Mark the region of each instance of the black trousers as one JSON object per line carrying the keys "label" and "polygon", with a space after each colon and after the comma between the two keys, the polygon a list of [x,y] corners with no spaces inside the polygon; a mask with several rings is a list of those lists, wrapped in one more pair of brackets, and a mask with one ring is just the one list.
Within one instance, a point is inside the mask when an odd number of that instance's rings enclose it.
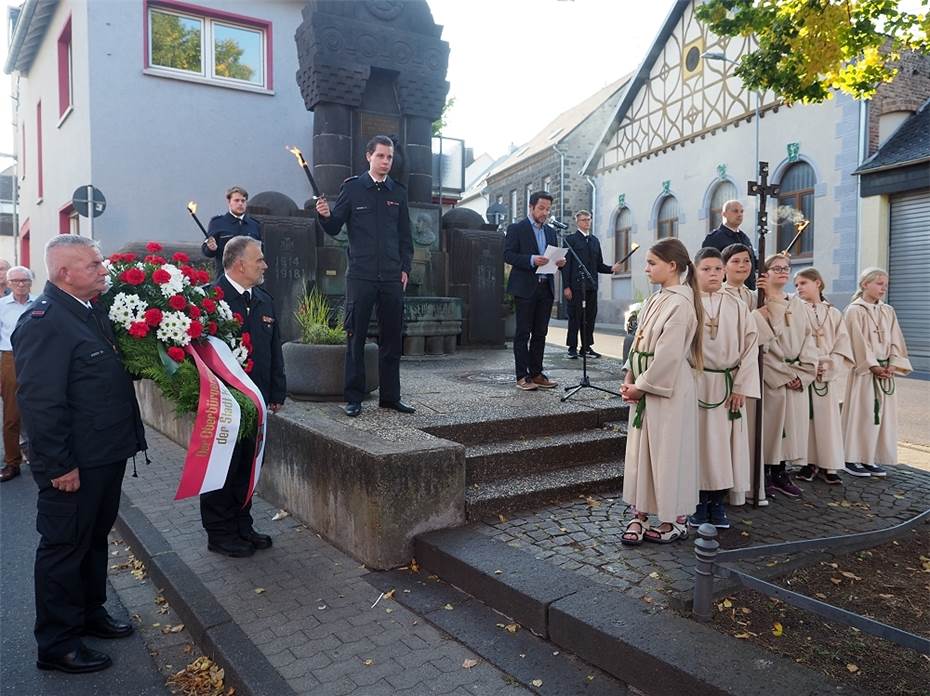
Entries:
{"label": "black trousers", "polygon": [[36,528],[41,536],[35,559],[35,593],[36,619],[34,631],[41,659],[59,657],[81,646],[81,635],[85,621],[100,617],[105,612],[107,567],[109,562],[108,535],[117,516],[126,461],[120,461],[109,465],[79,470],[80,486],[77,492],[68,493],[55,489],[42,473],[33,473],[39,487]]}
{"label": "black trousers", "polygon": [[594,338],[594,329],[597,312],[597,289],[588,289],[585,293],[585,321],[584,331],[582,331],[582,290],[575,288],[573,292],[573,297],[568,306],[568,317],[567,346],[571,349],[577,349],[578,336],[581,332],[581,350],[587,350],[593,346]]}
{"label": "black trousers", "polygon": [[346,284],[345,328],[347,333],[344,398],[348,402],[361,402],[366,394],[364,351],[369,323],[373,309],[377,306],[379,333],[379,397],[381,401],[400,401],[400,361],[403,350],[402,338],[404,302],[403,287],[400,281],[368,281],[348,277]]}
{"label": "black trousers", "polygon": [[234,449],[225,483],[221,489],[201,494],[200,504],[202,523],[211,541],[232,540],[251,530],[253,526],[253,519],[251,513],[252,501],[244,503],[248,492],[255,446],[255,438],[248,438],[238,442]]}
{"label": "black trousers", "polygon": [[517,380],[527,377],[532,378],[542,373],[545,341],[554,298],[548,281],[537,282],[533,295],[528,298],[514,297],[516,325],[514,339],[515,374]]}

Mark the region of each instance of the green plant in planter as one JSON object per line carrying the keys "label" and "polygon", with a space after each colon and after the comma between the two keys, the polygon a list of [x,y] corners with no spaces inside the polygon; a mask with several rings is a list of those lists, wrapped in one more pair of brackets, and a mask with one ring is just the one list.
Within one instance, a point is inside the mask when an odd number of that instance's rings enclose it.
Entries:
{"label": "green plant in planter", "polygon": [[307,293],[298,305],[295,315],[301,330],[301,342],[306,344],[319,345],[337,345],[344,344],[346,340],[346,333],[342,325],[341,312],[337,313],[331,308],[327,299],[324,295],[314,288],[311,292]]}

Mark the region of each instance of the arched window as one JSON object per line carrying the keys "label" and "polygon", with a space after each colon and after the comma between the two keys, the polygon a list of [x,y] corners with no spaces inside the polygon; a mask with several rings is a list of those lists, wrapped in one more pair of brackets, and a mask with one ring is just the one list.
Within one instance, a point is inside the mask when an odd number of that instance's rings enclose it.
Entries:
{"label": "arched window", "polygon": [[662,200],[657,217],[657,238],[660,239],[667,237],[678,237],[678,204],[677,199],[673,196],[669,195]]}
{"label": "arched window", "polygon": [[[632,218],[631,213],[628,207],[623,207],[617,216],[615,222],[614,234],[615,246],[614,259],[619,260],[628,254],[630,250],[632,223]],[[619,273],[627,275],[630,271],[630,264],[629,259],[623,263]]]}
{"label": "arched window", "polygon": [[710,202],[709,219],[709,233],[715,230],[722,224],[722,217],[723,207],[726,202],[738,198],[738,193],[736,187],[732,182],[725,180],[718,183],[715,187],[712,194]]}
{"label": "arched window", "polygon": [[[795,257],[811,257],[813,252],[814,226],[814,200],[816,179],[814,170],[808,163],[800,161],[791,165],[781,179],[781,190],[778,197],[778,205],[781,210],[785,207],[803,214],[804,218],[811,221],[798,242],[788,251]],[[783,214],[780,210],[778,220],[778,251],[784,250],[796,234],[795,217]]]}

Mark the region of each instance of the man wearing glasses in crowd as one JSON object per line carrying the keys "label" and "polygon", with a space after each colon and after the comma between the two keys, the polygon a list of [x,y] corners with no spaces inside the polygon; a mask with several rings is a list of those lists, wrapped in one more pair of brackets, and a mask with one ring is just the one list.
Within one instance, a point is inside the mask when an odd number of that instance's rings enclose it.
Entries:
{"label": "man wearing glasses in crowd", "polygon": [[17,383],[11,341],[11,336],[21,315],[29,308],[35,298],[31,293],[33,274],[31,270],[23,266],[13,266],[6,272],[6,280],[12,292],[0,298],[0,392],[3,402],[3,429],[4,465],[0,471],[0,482],[6,482],[18,476],[22,462],[22,454],[20,446],[20,416],[16,397]]}

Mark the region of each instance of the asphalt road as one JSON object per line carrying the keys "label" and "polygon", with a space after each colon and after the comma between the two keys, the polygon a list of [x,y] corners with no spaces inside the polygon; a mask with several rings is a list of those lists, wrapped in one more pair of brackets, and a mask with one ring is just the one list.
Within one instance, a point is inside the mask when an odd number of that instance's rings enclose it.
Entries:
{"label": "asphalt road", "polygon": [[[105,694],[124,694],[134,696],[162,696],[170,693],[164,685],[164,679],[138,634],[119,640],[85,639],[90,647],[109,653],[115,664],[105,671],[83,675],[68,675],[58,672],[44,672],[35,668],[36,646],[32,632],[34,619],[33,564],[38,535],[35,529],[37,487],[26,467],[22,476],[0,485],[0,576],[2,580],[0,597],[0,696],[99,696]],[[108,612],[125,620],[128,614],[111,587],[108,592]]]}

